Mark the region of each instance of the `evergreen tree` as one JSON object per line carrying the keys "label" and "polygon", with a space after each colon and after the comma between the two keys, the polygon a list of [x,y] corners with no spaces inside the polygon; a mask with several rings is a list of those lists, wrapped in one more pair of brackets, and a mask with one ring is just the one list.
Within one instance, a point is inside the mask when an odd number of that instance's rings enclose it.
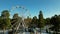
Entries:
{"label": "evergreen tree", "polygon": [[[39,17],[38,21],[39,23],[38,22],[38,26],[40,29],[41,32],[41,28],[44,27],[44,20],[42,11],[40,11],[39,14],[38,18]],[[40,34],[41,34],[41,33],[40,32]]]}
{"label": "evergreen tree", "polygon": [[58,32],[60,28],[60,16],[58,15],[56,15],[52,17],[50,21],[52,25],[54,25],[52,28],[52,30],[55,30],[53,31]]}
{"label": "evergreen tree", "polygon": [[52,24],[50,22],[50,18],[47,18],[45,19],[46,23],[44,24],[48,25]]}
{"label": "evergreen tree", "polygon": [[38,25],[37,21],[37,17],[35,16],[34,16],[31,23],[33,25],[31,26],[35,28],[36,26],[37,28],[37,23]]}

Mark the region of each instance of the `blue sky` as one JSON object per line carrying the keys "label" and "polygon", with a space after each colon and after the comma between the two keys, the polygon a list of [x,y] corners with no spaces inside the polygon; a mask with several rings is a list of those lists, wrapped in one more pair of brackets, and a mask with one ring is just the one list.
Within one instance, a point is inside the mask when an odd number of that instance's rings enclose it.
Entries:
{"label": "blue sky", "polygon": [[[30,12],[31,16],[29,17],[37,16],[38,18],[39,11],[42,10],[44,17],[45,18],[50,17],[56,14],[59,15],[60,13],[60,0],[0,0],[0,15],[2,11],[6,9],[10,9],[15,6],[20,5],[18,6],[23,6],[30,11],[29,12],[28,14],[27,12],[27,16]],[[20,16],[20,14],[18,9],[15,10],[10,12],[11,14],[10,18],[14,13],[17,13],[15,12],[19,13]],[[21,9],[20,9],[21,12],[23,10]]]}

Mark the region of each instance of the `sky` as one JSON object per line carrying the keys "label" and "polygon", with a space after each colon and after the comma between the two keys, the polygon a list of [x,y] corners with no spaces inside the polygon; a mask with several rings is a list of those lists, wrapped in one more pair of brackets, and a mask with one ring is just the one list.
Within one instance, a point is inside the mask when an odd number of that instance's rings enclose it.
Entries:
{"label": "sky", "polygon": [[[31,19],[33,16],[37,16],[38,17],[40,9],[41,10],[42,10],[44,18],[46,18],[54,16],[55,14],[59,15],[60,13],[60,0],[0,0],[0,14],[1,16],[1,12],[4,10],[10,10],[11,12],[10,11],[10,16],[11,18],[14,14],[15,13],[19,13],[17,14],[22,15],[22,13],[24,10],[26,14],[27,15],[23,14],[25,17],[30,14]],[[10,9],[12,9],[12,7],[16,7],[17,6],[23,6],[24,7],[25,9],[24,9],[20,8],[15,9],[11,11]],[[29,12],[25,11],[26,8],[27,9],[28,9]]]}

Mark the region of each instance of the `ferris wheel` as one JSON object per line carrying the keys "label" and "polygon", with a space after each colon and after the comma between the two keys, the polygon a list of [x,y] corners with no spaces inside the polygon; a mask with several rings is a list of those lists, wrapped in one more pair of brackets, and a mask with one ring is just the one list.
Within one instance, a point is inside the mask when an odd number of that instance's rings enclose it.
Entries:
{"label": "ferris wheel", "polygon": [[24,18],[25,17],[29,16],[30,18],[31,14],[30,16],[30,11],[26,8],[23,6],[22,6],[16,5],[18,6],[14,6],[9,10],[14,11],[19,14],[20,14],[20,16]]}
{"label": "ferris wheel", "polygon": [[[26,25],[24,21],[24,18],[28,16],[30,17],[31,15],[30,16],[30,11],[26,8],[23,6],[16,5],[18,6],[14,6],[10,9],[12,13],[13,12],[17,13],[21,16],[19,17],[22,17],[22,25],[25,29]],[[20,20],[19,19],[19,21],[20,21]],[[20,24],[21,24],[21,23],[20,22]]]}
{"label": "ferris wheel", "polygon": [[[22,17],[22,24],[24,25],[22,25],[25,29],[25,25],[24,18],[28,16],[32,16],[30,15],[30,11],[26,8],[23,6],[22,6],[16,5],[18,6],[13,6],[10,10],[12,13],[14,10],[15,14],[16,12],[21,15],[19,16]],[[19,21],[20,21],[20,20],[19,19]],[[20,23],[19,22],[19,24],[20,24]],[[19,28],[19,25],[18,26]]]}

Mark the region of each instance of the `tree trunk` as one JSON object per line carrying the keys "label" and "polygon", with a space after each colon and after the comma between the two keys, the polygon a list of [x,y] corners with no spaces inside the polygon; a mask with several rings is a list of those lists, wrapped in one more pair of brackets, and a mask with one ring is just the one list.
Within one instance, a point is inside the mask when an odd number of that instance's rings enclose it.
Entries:
{"label": "tree trunk", "polygon": [[3,29],[3,34],[5,34],[5,26]]}
{"label": "tree trunk", "polygon": [[41,27],[40,29],[40,34],[41,34]]}

